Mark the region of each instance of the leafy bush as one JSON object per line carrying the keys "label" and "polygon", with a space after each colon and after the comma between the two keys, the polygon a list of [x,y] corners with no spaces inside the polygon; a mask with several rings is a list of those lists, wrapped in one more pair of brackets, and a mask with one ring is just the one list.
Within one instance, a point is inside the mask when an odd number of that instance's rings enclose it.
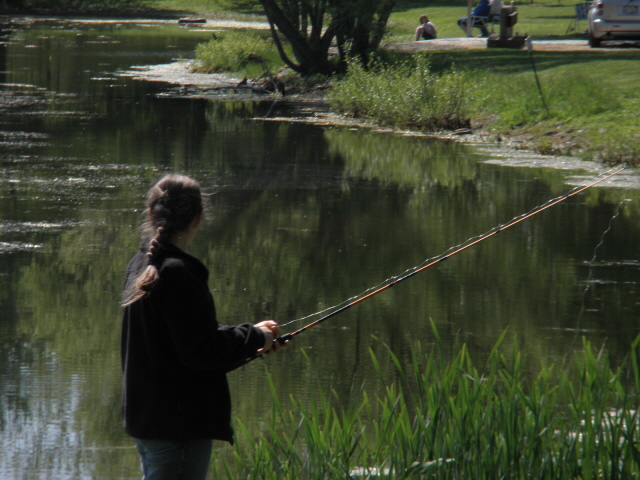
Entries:
{"label": "leafy bush", "polygon": [[247,59],[251,54],[267,59],[273,58],[278,55],[275,46],[269,41],[264,39],[254,32],[250,31],[229,31],[205,43],[196,46],[196,59],[199,64],[198,70],[205,72],[237,72],[247,63]]}
{"label": "leafy bush", "polygon": [[336,82],[335,87],[329,94],[328,99],[332,107],[342,112],[358,117],[370,118],[382,124],[431,130],[457,128],[468,124],[469,115],[472,97],[467,74],[451,70],[438,75],[431,72],[422,57],[417,57],[415,62],[406,62],[395,65],[377,63],[367,70],[359,62],[352,62],[344,79]]}

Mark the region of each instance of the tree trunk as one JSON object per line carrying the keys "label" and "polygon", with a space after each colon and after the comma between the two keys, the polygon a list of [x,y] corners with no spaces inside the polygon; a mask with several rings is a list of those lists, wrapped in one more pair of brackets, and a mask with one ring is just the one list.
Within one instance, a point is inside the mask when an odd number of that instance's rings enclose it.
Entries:
{"label": "tree trunk", "polygon": [[[387,23],[392,10],[397,0],[381,0],[375,1],[357,0],[343,1],[341,3],[341,11],[336,15],[342,18],[341,26],[345,43],[350,45],[348,57],[361,59],[365,66],[368,65],[370,54],[377,49],[385,33]],[[341,63],[346,62],[347,58],[341,58]]]}
{"label": "tree trunk", "polygon": [[[302,31],[298,28],[300,24],[299,15],[292,19],[281,9],[275,0],[260,0],[271,25],[272,36],[282,59],[293,70],[304,75],[318,73],[329,75],[335,71],[335,67],[328,59],[328,52],[331,40],[333,35],[329,29],[322,35],[322,21],[325,12],[320,11],[309,18],[311,22],[311,32],[307,35],[307,27]],[[281,44],[279,32],[290,42],[296,62],[289,59]],[[320,1],[320,7],[325,3]]]}
{"label": "tree trunk", "polygon": [[[387,21],[397,0],[260,0],[270,23],[272,36],[282,59],[293,70],[303,75],[318,73],[328,75],[346,69],[348,57],[359,58],[367,65],[371,52],[377,49],[384,35]],[[336,42],[339,57],[338,62],[329,58],[329,49],[334,38]],[[293,52],[294,59],[289,58],[284,50],[280,36],[284,36],[290,44]],[[324,17],[331,18],[328,27],[323,31]]]}

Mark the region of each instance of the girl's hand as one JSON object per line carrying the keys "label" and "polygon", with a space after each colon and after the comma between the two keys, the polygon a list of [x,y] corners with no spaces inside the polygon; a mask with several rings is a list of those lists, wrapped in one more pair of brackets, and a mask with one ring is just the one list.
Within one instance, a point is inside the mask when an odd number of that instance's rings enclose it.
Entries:
{"label": "girl's hand", "polygon": [[258,355],[271,353],[272,352],[276,352],[282,347],[288,344],[286,341],[284,345],[274,341],[280,336],[280,329],[277,323],[272,320],[266,320],[256,324],[255,327],[260,328],[264,334],[265,338],[265,342],[264,347],[259,349],[257,352]]}

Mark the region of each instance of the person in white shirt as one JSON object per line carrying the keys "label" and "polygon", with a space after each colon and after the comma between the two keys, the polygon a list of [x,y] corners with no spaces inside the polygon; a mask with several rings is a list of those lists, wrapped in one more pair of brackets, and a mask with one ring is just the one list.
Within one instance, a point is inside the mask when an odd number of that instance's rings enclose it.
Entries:
{"label": "person in white shirt", "polygon": [[417,27],[415,37],[415,41],[433,39],[437,38],[437,30],[435,26],[429,19],[427,15],[424,14],[420,16],[420,21],[421,25]]}

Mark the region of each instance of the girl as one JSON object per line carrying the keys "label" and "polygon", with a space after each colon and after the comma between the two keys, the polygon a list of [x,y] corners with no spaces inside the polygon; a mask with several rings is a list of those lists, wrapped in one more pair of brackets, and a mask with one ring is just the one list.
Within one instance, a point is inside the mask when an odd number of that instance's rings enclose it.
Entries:
{"label": "girl", "polygon": [[253,325],[248,323],[233,327],[218,325],[213,298],[208,287],[208,270],[200,261],[186,252],[194,237],[203,217],[203,204],[199,184],[187,176],[169,175],[159,181],[148,193],[146,236],[139,252],[131,259],[126,271],[121,347],[123,375],[123,418],[126,432],[133,437],[141,457],[141,463],[145,480],[172,479],[205,480],[211,458],[213,438],[233,443],[231,423],[231,404],[226,372],[243,360],[254,355],[278,350],[281,346],[275,340],[280,334],[277,323],[270,320]]}
{"label": "girl", "polygon": [[433,39],[437,38],[437,31],[435,25],[431,22],[426,14],[420,16],[420,26],[418,26],[416,30],[415,41],[418,41],[422,39],[426,40]]}

